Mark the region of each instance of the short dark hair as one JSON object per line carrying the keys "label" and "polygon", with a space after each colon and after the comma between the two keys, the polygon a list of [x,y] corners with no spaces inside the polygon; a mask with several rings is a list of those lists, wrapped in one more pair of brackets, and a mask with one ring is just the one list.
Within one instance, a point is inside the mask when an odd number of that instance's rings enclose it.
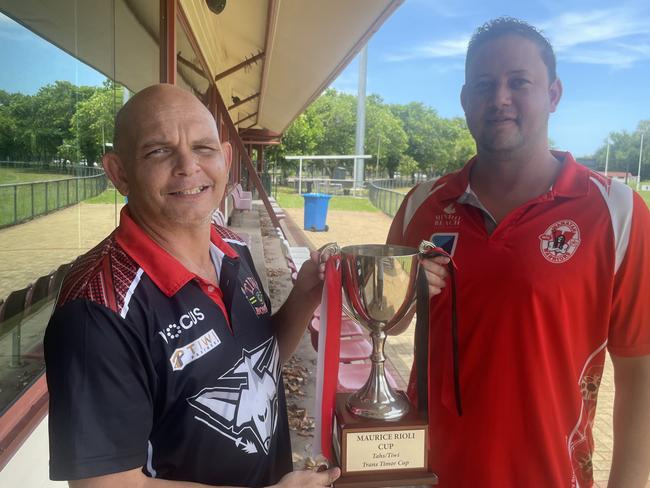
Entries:
{"label": "short dark hair", "polygon": [[538,29],[524,21],[510,17],[500,17],[489,21],[479,27],[474,33],[469,42],[466,58],[465,67],[466,72],[477,51],[480,47],[488,42],[507,35],[516,35],[529,40],[536,44],[539,49],[541,57],[547,68],[550,83],[556,79],[556,58],[552,47],[550,43],[541,33]]}

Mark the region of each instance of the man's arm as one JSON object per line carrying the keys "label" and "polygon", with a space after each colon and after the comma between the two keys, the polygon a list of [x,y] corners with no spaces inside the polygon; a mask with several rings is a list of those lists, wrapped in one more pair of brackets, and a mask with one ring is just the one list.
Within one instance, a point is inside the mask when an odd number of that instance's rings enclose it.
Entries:
{"label": "man's arm", "polygon": [[650,356],[632,357],[612,356],[615,382],[614,419],[614,442],[613,457],[609,481],[609,486],[613,488],[640,488],[645,487],[650,473]]}
{"label": "man's arm", "polygon": [[312,251],[311,258],[302,265],[295,284],[286,301],[272,317],[280,351],[280,359],[283,363],[290,358],[298,344],[316,307],[321,301],[325,265],[320,262],[320,252]]}
{"label": "man's arm", "polygon": [[[215,488],[208,485],[183,481],[172,481],[146,477],[140,468],[132,470],[96,477],[73,481],[69,481],[70,488],[175,488]],[[308,470],[291,472],[284,476],[279,483],[273,486],[277,488],[319,488],[331,485],[340,475],[340,468],[332,468],[322,472]]]}

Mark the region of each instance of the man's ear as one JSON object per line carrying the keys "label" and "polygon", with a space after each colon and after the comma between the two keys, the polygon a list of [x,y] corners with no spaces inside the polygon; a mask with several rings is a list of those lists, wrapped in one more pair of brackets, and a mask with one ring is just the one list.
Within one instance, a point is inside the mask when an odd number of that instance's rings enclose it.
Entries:
{"label": "man's ear", "polygon": [[460,95],[460,99],[461,105],[465,113],[467,112],[466,105],[467,107],[467,100],[466,85],[463,85],[461,91]]}
{"label": "man's ear", "polygon": [[226,165],[228,171],[229,173],[232,163],[232,153],[233,153],[231,144],[228,142],[223,142],[222,145],[222,149],[224,157],[224,161]]}
{"label": "man's ear", "polygon": [[549,86],[550,108],[550,113],[554,113],[559,103],[562,96],[563,90],[562,84],[560,79],[556,78]]}
{"label": "man's ear", "polygon": [[128,196],[128,181],[125,167],[121,158],[116,152],[107,152],[102,159],[102,163],[105,173],[119,192],[124,196]]}

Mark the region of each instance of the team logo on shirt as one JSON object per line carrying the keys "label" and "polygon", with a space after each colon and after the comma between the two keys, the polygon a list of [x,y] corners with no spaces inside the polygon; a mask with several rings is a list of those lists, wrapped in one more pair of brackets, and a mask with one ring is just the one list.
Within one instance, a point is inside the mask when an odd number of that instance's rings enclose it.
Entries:
{"label": "team logo on shirt", "polygon": [[257,316],[260,316],[268,313],[268,308],[264,299],[264,296],[256,280],[251,275],[245,279],[241,288],[247,300],[250,304]]}
{"label": "team logo on shirt", "polygon": [[543,234],[539,236],[541,253],[547,261],[558,264],[566,262],[574,255],[581,242],[579,228],[575,222],[568,219],[564,219],[556,222],[549,226]]}
{"label": "team logo on shirt", "polygon": [[249,454],[261,452],[268,454],[278,418],[278,398],[277,391],[280,374],[279,349],[273,337],[251,350],[244,349],[241,357],[232,368],[218,378],[215,386],[205,388],[196,395],[187,399],[188,403],[202,414],[194,417],[234,443],[236,447]]}

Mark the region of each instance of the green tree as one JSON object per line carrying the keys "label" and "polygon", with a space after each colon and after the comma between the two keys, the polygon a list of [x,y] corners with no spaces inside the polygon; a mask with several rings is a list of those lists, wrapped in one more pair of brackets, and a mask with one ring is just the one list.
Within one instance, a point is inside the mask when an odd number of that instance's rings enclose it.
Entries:
{"label": "green tree", "polygon": [[[614,171],[629,172],[636,175],[638,168],[641,139],[641,134],[644,133],[644,142],[642,164],[641,179],[650,179],[650,120],[643,120],[638,123],[637,130],[631,133],[626,131],[616,132],[611,132],[608,137],[610,141],[608,171]],[[596,161],[596,168],[601,171],[605,169],[605,163],[607,156],[607,138],[595,153],[594,158]]]}
{"label": "green tree", "polygon": [[[333,89],[328,89],[323,95],[316,99],[310,107],[311,115],[318,120],[322,129],[322,135],[316,147],[316,152],[320,154],[327,154],[342,155],[354,153],[356,122],[356,96],[339,92]],[[331,162],[332,166],[339,163]]]}
{"label": "green tree", "polygon": [[[370,160],[366,160],[366,168],[372,167],[372,161],[375,161],[374,172],[385,170],[391,178],[404,159],[405,153],[408,147],[408,137],[402,122],[383,101],[378,95],[371,95],[367,98],[366,113],[366,124],[365,153],[374,157]],[[375,167],[378,160],[379,168]]]}
{"label": "green tree", "polygon": [[34,149],[37,160],[50,162],[54,158],[58,148],[66,138],[71,137],[70,122],[73,118],[78,105],[90,97],[93,89],[89,87],[77,87],[67,81],[56,81],[55,83],[41,87],[31,100],[34,105],[34,119],[32,123]]}
{"label": "green tree", "polygon": [[104,144],[112,142],[113,136],[114,118],[122,103],[123,93],[123,88],[114,84],[111,80],[106,80],[102,88],[97,88],[90,97],[78,104],[70,123],[71,138],[64,140],[58,149],[60,156],[78,163],[82,158],[89,165],[98,162],[104,150]]}
{"label": "green tree", "polygon": [[435,110],[419,102],[412,102],[406,105],[392,105],[391,110],[401,119],[408,137],[408,147],[405,153],[418,162],[419,170],[424,173],[435,174],[443,174],[457,169],[462,166],[475,151],[475,146],[464,120],[460,118],[446,119],[439,117]]}
{"label": "green tree", "polygon": [[403,154],[398,167],[401,177],[409,176],[413,176],[419,169],[419,165],[417,161],[407,154]]}

